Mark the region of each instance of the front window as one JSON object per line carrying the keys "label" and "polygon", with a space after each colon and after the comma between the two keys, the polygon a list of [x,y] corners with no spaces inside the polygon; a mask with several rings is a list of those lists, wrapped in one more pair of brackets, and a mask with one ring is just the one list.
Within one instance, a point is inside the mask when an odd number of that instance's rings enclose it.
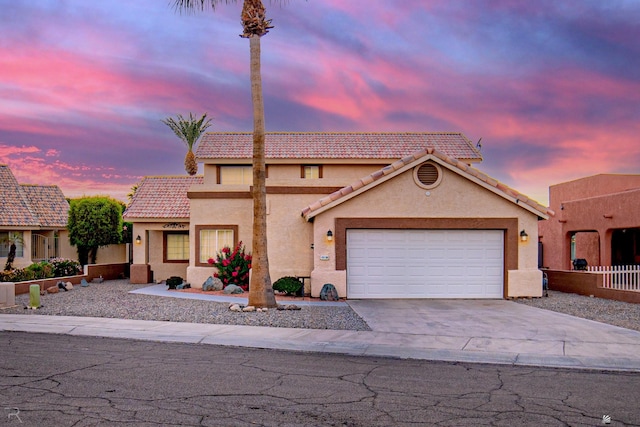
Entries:
{"label": "front window", "polygon": [[196,230],[198,238],[197,252],[198,250],[197,260],[199,265],[209,265],[207,261],[211,258],[215,258],[217,254],[222,248],[227,247],[233,248],[235,245],[235,239],[237,232],[237,226],[197,226]]}
{"label": "front window", "polygon": [[10,251],[11,243],[15,243],[16,247],[16,257],[23,257],[24,250],[23,245],[23,232],[0,232],[0,257],[8,257],[9,251]]}
{"label": "front window", "polygon": [[165,233],[165,262],[188,262],[189,258],[189,233]]}
{"label": "front window", "polygon": [[220,166],[219,169],[220,173],[219,182],[220,184],[229,185],[251,185],[253,180],[252,170],[252,166]]}

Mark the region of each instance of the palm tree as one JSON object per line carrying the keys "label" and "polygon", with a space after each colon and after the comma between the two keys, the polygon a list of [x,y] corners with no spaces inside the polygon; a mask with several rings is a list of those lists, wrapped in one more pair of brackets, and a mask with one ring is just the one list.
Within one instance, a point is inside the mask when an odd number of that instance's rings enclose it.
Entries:
{"label": "palm tree", "polygon": [[189,118],[185,119],[182,115],[178,114],[176,119],[170,117],[161,121],[171,128],[171,130],[188,146],[188,151],[185,157],[185,169],[189,175],[196,175],[198,168],[193,150],[197,142],[200,137],[210,125],[211,119],[206,119],[207,115],[206,113],[199,119],[194,118],[193,114],[189,112]]}
{"label": "palm tree", "polygon": [[6,236],[0,239],[0,244],[9,245],[9,251],[7,256],[7,260],[4,269],[5,271],[9,271],[13,269],[12,265],[15,259],[17,248],[17,244],[24,244],[24,241],[21,235],[17,233],[13,233],[9,232]]}
{"label": "palm tree", "polygon": [[[250,43],[250,74],[253,114],[253,185],[252,189],[253,209],[253,224],[252,269],[248,302],[251,306],[272,308],[277,306],[269,272],[267,245],[265,147],[265,123],[261,75],[260,38],[269,32],[271,20],[266,19],[265,8],[261,0],[243,0],[243,6],[241,16],[243,31],[241,37],[248,38]],[[192,10],[199,7],[203,10],[207,4],[213,9],[223,0],[175,0],[174,4],[177,9],[184,10]],[[226,4],[235,0],[225,0]]]}

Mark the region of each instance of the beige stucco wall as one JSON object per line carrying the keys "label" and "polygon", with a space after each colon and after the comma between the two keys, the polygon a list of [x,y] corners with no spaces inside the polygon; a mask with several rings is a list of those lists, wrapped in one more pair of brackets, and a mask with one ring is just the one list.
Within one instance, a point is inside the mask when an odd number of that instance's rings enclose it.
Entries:
{"label": "beige stucco wall", "polygon": [[[405,172],[319,215],[314,218],[314,266],[311,286],[313,294],[317,294],[328,277],[335,268],[335,243],[326,241],[326,230],[335,230],[335,218],[469,218],[471,224],[475,218],[518,218],[518,230],[524,229],[529,236],[528,243],[518,242],[518,270],[537,270],[537,216],[512,202],[443,167],[443,179],[437,187],[429,190],[419,187],[414,181],[412,169]],[[533,295],[539,291],[541,280],[535,285],[529,276],[513,274],[508,286]],[[322,260],[322,256],[329,256],[329,260]]]}
{"label": "beige stucco wall", "polygon": [[[133,249],[133,264],[149,264],[152,272],[154,281],[158,281],[165,280],[172,276],[179,276],[183,278],[187,278],[187,272],[188,262],[172,263],[163,263],[163,238],[165,231],[177,231],[173,228],[167,229],[163,228],[166,224],[175,223],[184,224],[185,228],[180,230],[188,231],[188,223],[182,219],[168,219],[161,222],[149,222],[145,223],[133,221],[133,234],[134,238]],[[141,237],[141,244],[136,244],[135,240],[138,235]]]}

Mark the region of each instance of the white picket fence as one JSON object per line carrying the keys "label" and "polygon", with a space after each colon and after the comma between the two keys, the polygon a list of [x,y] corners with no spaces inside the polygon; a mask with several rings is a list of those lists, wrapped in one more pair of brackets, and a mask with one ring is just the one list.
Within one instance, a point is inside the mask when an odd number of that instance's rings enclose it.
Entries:
{"label": "white picket fence", "polygon": [[640,265],[630,265],[626,266],[588,266],[586,271],[603,275],[603,287],[611,289],[631,291],[640,291]]}

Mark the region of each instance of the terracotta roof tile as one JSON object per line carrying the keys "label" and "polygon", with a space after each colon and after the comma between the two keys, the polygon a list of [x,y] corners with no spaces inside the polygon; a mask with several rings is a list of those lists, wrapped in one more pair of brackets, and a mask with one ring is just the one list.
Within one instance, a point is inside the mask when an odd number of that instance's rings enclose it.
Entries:
{"label": "terracotta roof tile", "polygon": [[7,165],[0,165],[0,225],[7,226],[19,226],[31,228],[40,227],[66,227],[68,215],[69,205],[58,186],[20,185]]}
{"label": "terracotta roof tile", "polygon": [[68,219],[69,204],[59,187],[54,185],[44,186],[22,184],[21,188],[25,196],[32,211],[38,219],[40,227],[55,227],[66,228]]}
{"label": "terracotta roof tile", "polygon": [[[554,216],[554,212],[550,209],[542,205],[482,172],[439,151],[429,148],[413,155],[405,157],[357,181],[359,183],[366,183],[364,186],[360,185],[358,189],[362,188],[366,189],[375,186],[381,178],[391,173],[399,170],[403,167],[430,155],[460,170],[462,174],[467,174],[472,176],[512,198],[517,200],[514,202],[525,204],[544,215]],[[356,188],[353,184],[332,194],[331,197],[325,197],[314,203],[302,209],[302,215],[308,218],[312,214],[332,202],[339,202],[341,198],[345,198]],[[350,191],[343,191],[348,188]],[[332,197],[337,194],[339,197]]]}
{"label": "terracotta roof tile", "polygon": [[152,176],[143,178],[136,191],[132,200],[123,214],[124,218],[189,218],[190,214],[190,204],[187,195],[189,188],[193,185],[203,183],[203,176]]}
{"label": "terracotta roof tile", "polygon": [[[427,147],[432,147],[452,157],[469,162],[477,162],[482,160],[482,155],[462,133],[430,133],[426,132],[404,133],[367,133],[311,132],[307,133],[283,132],[268,132],[266,136],[265,154],[267,159],[397,159],[419,152]],[[235,133],[212,132],[204,134],[199,143],[195,154],[198,159],[251,159],[253,139],[251,132]]]}

